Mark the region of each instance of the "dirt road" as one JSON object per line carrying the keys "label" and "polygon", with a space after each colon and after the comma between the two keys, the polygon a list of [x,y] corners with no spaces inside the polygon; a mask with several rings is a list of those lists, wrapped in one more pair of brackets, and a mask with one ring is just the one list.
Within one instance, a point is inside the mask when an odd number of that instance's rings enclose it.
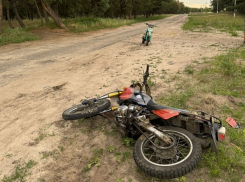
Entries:
{"label": "dirt road", "polygon": [[[212,57],[231,48],[237,47],[241,42],[241,37],[233,37],[217,32],[207,34],[183,31],[181,27],[187,20],[187,15],[175,15],[162,20],[149,22],[158,26],[154,29],[152,41],[148,46],[141,44],[141,38],[146,26],[142,23],[136,24],[115,29],[110,29],[76,35],[60,31],[50,33],[41,31],[36,33],[44,37],[44,40],[0,47],[0,169],[0,179],[8,177],[15,172],[16,166],[23,167],[30,161],[38,163],[31,168],[25,178],[29,181],[92,181],[100,182],[105,181],[113,182],[120,178],[126,181],[150,181],[150,177],[139,172],[130,156],[127,161],[118,161],[116,158],[127,154],[133,150],[121,145],[121,136],[112,130],[114,125],[112,120],[96,122],[96,118],[89,120],[88,125],[74,121],[63,121],[61,115],[64,110],[86,97],[93,97],[128,86],[132,80],[140,80],[142,71],[141,66],[147,63],[151,65],[150,71],[154,74],[158,88],[153,94],[164,93],[166,87],[160,78],[162,70],[167,70],[168,74],[174,73],[195,61],[201,62],[204,57]],[[100,167],[94,167],[87,172],[83,172],[83,168],[90,164],[96,149],[104,149],[103,155],[99,155]],[[106,151],[107,146],[112,146],[114,152]],[[110,132],[115,135],[106,135]]]}

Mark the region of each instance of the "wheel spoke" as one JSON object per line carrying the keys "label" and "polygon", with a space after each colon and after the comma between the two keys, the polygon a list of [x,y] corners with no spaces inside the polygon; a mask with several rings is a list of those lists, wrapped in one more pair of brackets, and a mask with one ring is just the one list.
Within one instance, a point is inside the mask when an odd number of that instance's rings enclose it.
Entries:
{"label": "wheel spoke", "polygon": [[[185,135],[180,134],[178,133],[172,132],[167,134],[176,140],[176,144],[174,148],[172,148],[164,150],[163,149],[161,153],[161,150],[156,149],[156,147],[152,147],[149,140],[146,140],[143,147],[143,152],[146,158],[152,162],[158,164],[163,164],[168,165],[173,164],[179,162],[183,160],[187,157],[190,152],[191,148],[188,139]],[[150,140],[155,143],[155,145],[159,146],[161,144],[157,141],[159,140],[155,140],[156,137],[153,135],[149,137]]]}

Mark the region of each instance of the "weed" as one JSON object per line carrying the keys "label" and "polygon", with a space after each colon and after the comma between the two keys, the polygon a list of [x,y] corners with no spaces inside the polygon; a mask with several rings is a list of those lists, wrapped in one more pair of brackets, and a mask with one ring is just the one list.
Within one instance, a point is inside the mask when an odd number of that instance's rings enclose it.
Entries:
{"label": "weed", "polygon": [[74,137],[75,138],[79,137],[79,134],[76,134],[75,132]]}
{"label": "weed", "polygon": [[122,160],[123,162],[127,162],[132,155],[131,152],[126,152],[128,151],[122,153]]}
{"label": "weed", "polygon": [[38,178],[38,181],[40,182],[44,182],[47,181],[43,178]]}
{"label": "weed", "polygon": [[79,130],[83,133],[87,133],[87,129],[81,129]]}
{"label": "weed", "polygon": [[148,82],[149,87],[153,87],[156,83],[156,81],[153,81],[151,77],[150,79],[149,77]]}
{"label": "weed", "polygon": [[183,176],[181,177],[175,180],[177,180],[177,182],[188,182],[188,180]]}
{"label": "weed", "polygon": [[8,158],[10,158],[14,155],[12,154],[7,154],[6,157]]}
{"label": "weed", "polygon": [[50,133],[49,136],[55,136],[54,130],[51,135]]}
{"label": "weed", "polygon": [[84,172],[88,171],[94,166],[95,166],[99,167],[100,165],[100,156],[103,155],[104,150],[102,148],[100,149],[94,149],[93,152],[93,156],[91,160],[87,166],[83,168],[82,172],[83,171]]}
{"label": "weed", "polygon": [[[57,149],[56,149],[52,151],[46,151],[41,154],[43,154],[42,159],[47,159],[45,158],[51,157],[55,160],[57,160],[60,153],[59,153]],[[61,147],[60,151],[62,149]]]}
{"label": "weed", "polygon": [[123,182],[124,180],[118,177],[117,180],[117,182]]}
{"label": "weed", "polygon": [[58,146],[58,147],[62,153],[65,149],[64,146]]}
{"label": "weed", "polygon": [[116,152],[115,155],[116,155],[115,159],[117,163],[120,163],[121,161],[121,157],[120,159],[121,153],[122,152]]}
{"label": "weed", "polygon": [[194,71],[194,69],[192,65],[187,65],[184,70],[185,73],[193,75]]}
{"label": "weed", "polygon": [[111,153],[115,150],[114,146],[109,146],[107,150],[107,151]]}
{"label": "weed", "polygon": [[46,152],[47,151],[43,152],[42,160],[43,159],[50,157],[48,156],[53,156],[54,154],[52,151]]}
{"label": "weed", "polygon": [[35,141],[40,141],[44,139],[47,135],[48,134],[40,133],[40,136],[39,134],[38,138],[35,139]]}
{"label": "weed", "polygon": [[135,141],[133,138],[123,138],[122,140],[122,144],[128,146],[128,147],[134,145]]}
{"label": "weed", "polygon": [[78,122],[80,124],[84,123],[86,120],[85,118],[81,118],[83,119],[79,119]]}
{"label": "weed", "polygon": [[120,153],[122,152],[115,152],[115,159],[117,163],[125,162],[129,162],[128,161],[131,157],[132,156],[131,152],[126,151],[124,152]]}

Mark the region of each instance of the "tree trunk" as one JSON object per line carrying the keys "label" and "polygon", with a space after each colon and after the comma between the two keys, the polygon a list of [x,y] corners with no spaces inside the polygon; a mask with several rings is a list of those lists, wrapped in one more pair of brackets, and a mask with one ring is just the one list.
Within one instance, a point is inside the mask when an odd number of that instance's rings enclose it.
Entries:
{"label": "tree trunk", "polygon": [[58,5],[56,4],[52,6],[52,8],[55,14],[59,17]]}
{"label": "tree trunk", "polygon": [[2,8],[2,0],[0,0],[0,34],[1,36],[2,28],[2,21],[3,17]]}
{"label": "tree trunk", "polygon": [[149,13],[147,11],[146,13],[146,18],[150,17],[149,16]]}
{"label": "tree trunk", "polygon": [[46,24],[50,23],[49,22],[49,19],[47,14],[47,10],[46,12],[45,8],[43,8],[43,12]]}
{"label": "tree trunk", "polygon": [[41,20],[41,24],[43,24],[43,18],[42,17],[38,6],[36,0],[35,1],[36,8],[39,16],[39,17]]}
{"label": "tree trunk", "polygon": [[19,23],[22,28],[25,28],[25,26],[20,17],[17,9],[15,4],[15,0],[12,0],[10,1],[13,7],[13,11],[14,9],[15,16]]}
{"label": "tree trunk", "polygon": [[8,23],[10,28],[12,29],[15,27],[13,27],[10,19],[9,10],[9,2],[10,1],[6,0],[7,12],[7,17]]}
{"label": "tree trunk", "polygon": [[137,13],[134,9],[133,11],[134,19],[138,18],[137,17]]}
{"label": "tree trunk", "polygon": [[111,18],[114,18],[113,13],[113,9],[112,0],[110,1],[111,5]]}
{"label": "tree trunk", "polygon": [[48,5],[45,6],[45,0],[41,0],[41,2],[44,9],[45,7],[45,9],[49,14],[54,21],[56,25],[62,28],[62,29],[69,30],[67,28],[62,22],[59,18],[54,12],[50,6]]}
{"label": "tree trunk", "polygon": [[132,15],[130,11],[129,13],[129,18],[130,20]]}

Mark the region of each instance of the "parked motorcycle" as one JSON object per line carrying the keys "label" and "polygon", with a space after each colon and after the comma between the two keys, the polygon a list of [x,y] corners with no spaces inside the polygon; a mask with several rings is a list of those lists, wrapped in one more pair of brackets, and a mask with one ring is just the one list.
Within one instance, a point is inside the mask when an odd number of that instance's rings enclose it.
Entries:
{"label": "parked motorcycle", "polygon": [[146,40],[146,46],[148,46],[148,45],[151,40],[152,35],[153,31],[153,27],[156,27],[156,25],[152,25],[147,23],[145,24],[149,27],[145,30],[145,34],[144,32],[142,39],[142,43],[143,45]]}
{"label": "parked motorcycle", "polygon": [[[180,177],[192,171],[197,166],[202,154],[202,149],[200,141],[204,139],[211,138],[212,144],[215,152],[217,152],[217,147],[216,142],[225,139],[225,130],[219,118],[206,113],[202,111],[197,111],[196,115],[188,111],[161,105],[157,104],[152,98],[150,88],[147,83],[147,79],[149,75],[149,65],[147,65],[146,71],[143,75],[143,84],[135,83],[121,91],[117,91],[109,93],[101,97],[83,101],[81,104],[71,107],[63,112],[62,117],[66,120],[74,120],[82,118],[86,118],[112,111],[115,111],[115,122],[120,132],[123,137],[131,137],[137,139],[133,151],[133,157],[138,167],[143,171],[148,174],[158,178],[175,178]],[[118,106],[110,108],[111,102],[107,99],[115,97],[118,98]]]}

